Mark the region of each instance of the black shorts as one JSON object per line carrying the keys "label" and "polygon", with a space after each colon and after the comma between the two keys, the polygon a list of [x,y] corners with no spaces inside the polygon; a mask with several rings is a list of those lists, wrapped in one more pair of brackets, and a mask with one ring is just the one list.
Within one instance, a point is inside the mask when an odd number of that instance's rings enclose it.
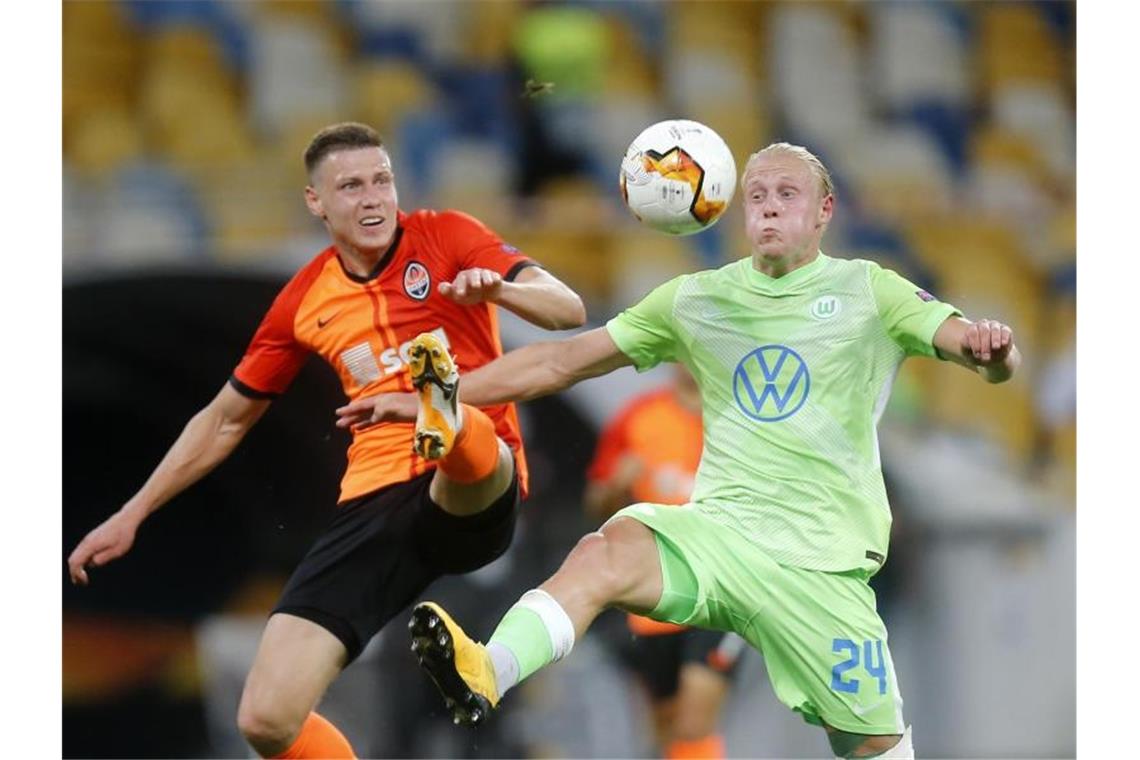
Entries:
{"label": "black shorts", "polygon": [[678,692],[681,667],[688,663],[702,664],[730,679],[735,672],[747,643],[734,634],[697,628],[687,628],[681,631],[642,636],[630,634],[620,654],[630,669],[642,679],[654,700],[668,699]]}
{"label": "black shorts", "polygon": [[517,473],[505,493],[486,509],[472,516],[458,517],[447,513],[429,497],[432,471],[409,481],[395,484],[340,505],[330,525],[319,536],[289,580],[273,613],[288,613],[319,624],[341,640],[348,651],[348,663],[357,658],[367,643],[389,620],[415,600],[432,582],[443,575],[471,572],[493,561],[506,551],[513,537],[519,501]]}

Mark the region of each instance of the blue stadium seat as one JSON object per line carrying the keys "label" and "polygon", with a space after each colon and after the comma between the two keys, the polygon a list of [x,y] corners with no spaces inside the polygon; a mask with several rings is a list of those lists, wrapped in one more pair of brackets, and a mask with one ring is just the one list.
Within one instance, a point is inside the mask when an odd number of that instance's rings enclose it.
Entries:
{"label": "blue stadium seat", "polygon": [[125,0],[124,4],[133,22],[143,29],[148,30],[170,25],[195,25],[207,29],[218,41],[230,66],[239,71],[244,71],[249,61],[249,32],[245,20],[231,5],[209,0],[165,0],[158,2],[151,0]]}
{"label": "blue stadium seat", "polygon": [[905,118],[929,133],[936,141],[948,160],[957,177],[961,178],[968,167],[967,149],[971,124],[969,115],[965,110],[946,103],[932,102],[918,102],[911,107]]}

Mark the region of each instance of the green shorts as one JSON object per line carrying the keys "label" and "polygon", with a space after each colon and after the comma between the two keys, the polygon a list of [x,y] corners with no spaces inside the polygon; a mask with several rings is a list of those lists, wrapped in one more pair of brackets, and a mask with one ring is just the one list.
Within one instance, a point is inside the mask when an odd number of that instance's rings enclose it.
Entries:
{"label": "green shorts", "polygon": [[610,518],[630,517],[654,530],[665,584],[662,599],[648,617],[668,622],[736,632],[762,653],[773,688],[781,701],[813,724],[824,723],[842,731],[870,735],[903,733],[902,703],[884,629],[866,571],[835,573],[782,566],[733,531],[710,520],[691,505],[676,506],[641,503],[627,507]]}

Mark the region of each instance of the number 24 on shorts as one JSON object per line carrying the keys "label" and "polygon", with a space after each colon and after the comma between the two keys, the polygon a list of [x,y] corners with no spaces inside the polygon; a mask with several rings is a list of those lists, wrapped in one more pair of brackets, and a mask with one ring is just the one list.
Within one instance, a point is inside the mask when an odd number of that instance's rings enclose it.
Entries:
{"label": "number 24 on shorts", "polygon": [[[859,666],[860,662],[860,647],[854,640],[837,638],[832,641],[832,653],[848,653],[848,659],[832,667],[831,690],[848,693],[858,693],[861,681],[855,678],[844,679],[843,674]],[[885,694],[887,689],[887,672],[884,657],[882,639],[862,641],[862,659],[863,669],[871,676],[879,680],[879,695]]]}

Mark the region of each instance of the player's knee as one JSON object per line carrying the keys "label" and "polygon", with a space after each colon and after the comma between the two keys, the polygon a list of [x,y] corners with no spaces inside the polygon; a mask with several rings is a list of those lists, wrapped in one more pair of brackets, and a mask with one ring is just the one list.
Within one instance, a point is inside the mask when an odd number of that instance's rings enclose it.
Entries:
{"label": "player's knee", "polygon": [[281,754],[290,747],[300,730],[300,723],[262,701],[243,697],[238,713],[237,720],[238,728],[249,744],[263,757],[271,757]]}
{"label": "player's knee", "polygon": [[622,577],[621,569],[616,561],[608,539],[602,532],[592,532],[582,537],[572,551],[568,559],[575,569],[581,568],[583,572],[578,573],[582,578],[582,589],[589,591],[599,604],[605,604],[620,597],[624,583],[629,582]]}

